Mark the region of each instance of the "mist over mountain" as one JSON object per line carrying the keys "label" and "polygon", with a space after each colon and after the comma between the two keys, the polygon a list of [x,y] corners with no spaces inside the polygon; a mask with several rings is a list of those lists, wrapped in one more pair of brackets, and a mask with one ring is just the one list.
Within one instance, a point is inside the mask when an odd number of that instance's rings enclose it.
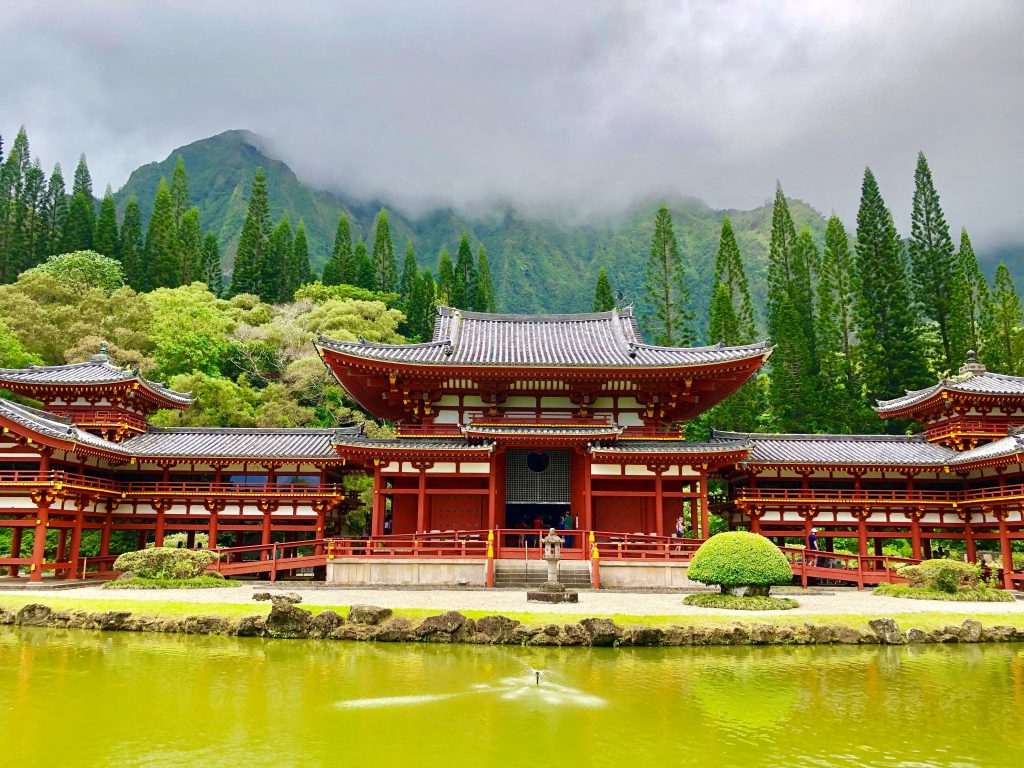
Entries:
{"label": "mist over mountain", "polygon": [[[311,263],[319,271],[332,249],[337,220],[342,211],[349,215],[354,238],[372,239],[374,218],[381,207],[387,208],[397,251],[403,253],[407,240],[412,240],[419,265],[435,271],[441,249],[455,250],[462,232],[467,231],[474,245],[483,244],[490,259],[499,310],[510,312],[568,312],[589,310],[598,268],[604,266],[612,283],[630,301],[641,300],[644,267],[658,205],[666,202],[673,214],[678,241],[692,281],[691,290],[698,318],[706,317],[722,217],[731,217],[759,313],[764,305],[771,204],[748,210],[715,210],[696,198],[652,199],[607,216],[584,218],[570,216],[527,214],[511,206],[473,215],[445,207],[410,216],[385,200],[361,200],[342,191],[326,191],[306,183],[255,134],[246,130],[232,130],[176,148],[164,160],[137,168],[115,196],[120,211],[132,195],[136,197],[147,223],[160,177],[170,179],[178,156],[183,158],[189,178],[191,203],[199,207],[204,229],[217,233],[229,273],[246,211],[249,184],[258,166],[267,173],[272,218],[275,222],[288,212],[294,225],[302,217],[309,237]],[[1024,277],[1024,244],[981,250],[978,258],[989,277],[1000,260],[1006,260],[1018,282]],[[820,244],[826,217],[804,202],[789,200],[797,227],[808,226]]]}

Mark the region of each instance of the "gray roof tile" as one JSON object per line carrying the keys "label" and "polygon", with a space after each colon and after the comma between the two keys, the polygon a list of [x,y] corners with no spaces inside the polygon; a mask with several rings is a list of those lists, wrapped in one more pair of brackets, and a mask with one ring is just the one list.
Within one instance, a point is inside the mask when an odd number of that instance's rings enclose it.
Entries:
{"label": "gray roof tile", "polygon": [[918,390],[908,390],[904,396],[888,400],[879,400],[875,410],[882,415],[902,410],[925,401],[944,390],[951,392],[964,394],[1024,396],[1024,377],[1019,377],[983,371],[968,373],[958,376],[940,380],[936,385]]}
{"label": "gray roof tile", "polygon": [[755,358],[770,353],[771,347],[767,342],[735,347],[719,345],[692,348],[655,346],[644,343],[630,308],[601,313],[557,315],[519,315],[470,312],[439,306],[432,341],[418,344],[388,344],[339,341],[320,336],[317,343],[326,349],[370,360],[445,366],[539,366],[632,368],[694,366]]}
{"label": "gray roof tile", "polygon": [[122,444],[138,457],[182,456],[188,458],[269,458],[292,459],[321,459],[338,458],[332,442],[340,436],[361,434],[361,427],[330,429],[211,428],[151,428],[149,432],[127,440]]}
{"label": "gray roof tile", "polygon": [[20,369],[0,369],[0,387],[6,385],[77,385],[106,384],[136,381],[142,386],[161,396],[183,405],[191,404],[192,400],[190,394],[172,390],[160,383],[143,378],[135,370],[122,368],[110,363],[106,355],[98,355],[86,362],[51,366],[32,366]]}
{"label": "gray roof tile", "polygon": [[926,442],[922,436],[868,435],[770,434],[726,432],[714,430],[712,434],[713,440],[749,440],[752,445],[749,463],[810,465],[817,464],[832,464],[882,466],[941,466],[949,464],[958,454],[951,449]]}
{"label": "gray roof tile", "polygon": [[746,450],[750,448],[751,444],[749,440],[737,439],[735,440],[717,440],[710,442],[689,442],[682,440],[621,440],[609,445],[591,445],[588,450],[594,455],[607,454],[654,453],[680,455],[690,454],[723,453]]}

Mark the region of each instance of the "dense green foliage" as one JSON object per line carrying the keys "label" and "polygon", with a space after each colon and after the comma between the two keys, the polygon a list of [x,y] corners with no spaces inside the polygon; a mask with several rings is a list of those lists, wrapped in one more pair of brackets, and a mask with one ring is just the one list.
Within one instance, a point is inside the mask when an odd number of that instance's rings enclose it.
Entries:
{"label": "dense green foliage", "polygon": [[154,547],[121,554],[114,562],[114,569],[123,572],[131,572],[134,576],[145,579],[190,579],[202,575],[210,564],[217,560],[218,555],[210,550],[163,547]]}
{"label": "dense green foliage", "polygon": [[766,596],[771,586],[791,583],[792,573],[784,554],[770,541],[764,537],[754,533],[738,531],[716,534],[700,545],[691,562],[686,576],[693,581],[720,586],[723,593],[730,594],[737,588],[746,587],[748,596]]}
{"label": "dense green foliage", "polygon": [[957,592],[962,585],[972,586],[977,584],[981,575],[981,569],[977,564],[945,559],[933,559],[924,561],[918,564],[905,566],[898,571],[899,575],[910,580],[911,584],[918,587],[952,593]]}
{"label": "dense green foliage", "polygon": [[656,215],[647,265],[644,287],[644,305],[643,324],[653,344],[667,346],[683,346],[691,344],[695,341],[693,325],[694,314],[690,306],[689,281],[686,274],[675,233],[671,214],[666,206],[661,206]]}
{"label": "dense green foliage", "polygon": [[42,264],[24,273],[48,275],[64,285],[85,288],[97,288],[108,293],[124,286],[125,279],[121,264],[116,260],[93,251],[79,251],[51,257]]}
{"label": "dense green foliage", "polygon": [[683,599],[683,604],[691,606],[735,610],[755,611],[782,610],[797,608],[799,604],[794,599],[765,596],[742,596],[718,593],[699,593],[689,595]]}
{"label": "dense green foliage", "polygon": [[605,312],[610,311],[615,308],[615,298],[606,274],[604,267],[600,267],[595,286],[593,308],[593,312]]}

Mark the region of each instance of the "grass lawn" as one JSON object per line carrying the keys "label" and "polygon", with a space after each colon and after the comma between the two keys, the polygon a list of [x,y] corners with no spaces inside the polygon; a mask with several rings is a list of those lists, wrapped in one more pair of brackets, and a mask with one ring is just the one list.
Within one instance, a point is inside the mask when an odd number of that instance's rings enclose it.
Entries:
{"label": "grass lawn", "polygon": [[[985,626],[1003,625],[1024,628],[1024,613],[1000,614],[987,614],[978,611],[948,612],[928,612],[897,614],[881,612],[872,616],[841,614],[760,614],[750,615],[732,611],[724,612],[720,615],[706,616],[682,615],[657,615],[587,614],[594,617],[611,619],[621,626],[639,625],[659,627],[678,626],[709,626],[759,623],[780,626],[801,626],[806,623],[864,628],[870,618],[887,616],[893,618],[903,630],[917,628],[925,631],[962,623],[965,619],[977,619]],[[266,615],[270,609],[267,603],[244,604],[167,601],[141,601],[116,598],[87,599],[0,594],[0,606],[15,611],[29,603],[42,603],[55,610],[83,610],[93,612],[120,610],[148,616],[181,617],[188,615],[205,615],[235,618],[250,615]],[[573,624],[586,617],[581,614],[516,612],[503,612],[505,616],[531,626],[550,624]],[[394,614],[415,621],[440,613],[439,609],[395,609]],[[300,606],[315,613],[329,609],[346,616],[348,607],[304,605]],[[493,613],[493,611],[469,610],[461,612],[474,620]]]}

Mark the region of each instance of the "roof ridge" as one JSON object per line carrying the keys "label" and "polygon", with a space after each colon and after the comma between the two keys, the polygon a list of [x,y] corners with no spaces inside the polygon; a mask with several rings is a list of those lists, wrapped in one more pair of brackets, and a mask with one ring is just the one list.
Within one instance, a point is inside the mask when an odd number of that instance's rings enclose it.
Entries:
{"label": "roof ridge", "polygon": [[616,311],[612,310],[604,312],[578,313],[541,313],[537,314],[523,313],[492,313],[464,310],[453,307],[444,307],[454,313],[459,313],[463,319],[497,322],[543,322],[547,321],[574,322],[589,322],[602,320],[609,321],[615,319]]}
{"label": "roof ridge", "polygon": [[810,441],[822,442],[833,441],[864,442],[891,442],[926,443],[925,437],[923,433],[908,435],[870,434],[806,433],[772,433],[738,432],[721,431],[712,429],[711,433],[713,439],[734,439]]}
{"label": "roof ridge", "polygon": [[253,434],[270,435],[274,434],[287,435],[319,434],[326,435],[344,432],[358,433],[360,425],[347,425],[336,427],[291,428],[263,427],[159,427],[151,426],[147,432],[127,440],[129,442],[147,434],[208,434],[212,435],[225,434]]}

